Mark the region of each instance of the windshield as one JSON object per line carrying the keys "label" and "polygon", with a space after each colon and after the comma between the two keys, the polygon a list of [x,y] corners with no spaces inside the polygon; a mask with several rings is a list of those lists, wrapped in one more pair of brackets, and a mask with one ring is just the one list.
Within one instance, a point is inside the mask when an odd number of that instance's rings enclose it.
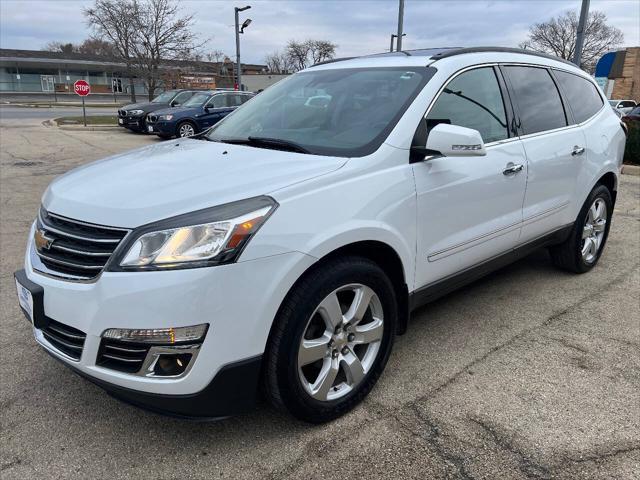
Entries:
{"label": "windshield", "polygon": [[168,91],[161,94],[152,100],[152,103],[169,103],[176,93],[175,91]]}
{"label": "windshield", "polygon": [[640,107],[637,107],[630,111],[628,115],[640,116]]}
{"label": "windshield", "polygon": [[313,154],[350,157],[367,155],[375,151],[382,143],[427,81],[434,75],[435,69],[427,67],[406,68],[408,67],[311,70],[288,77],[266,90],[219,123],[208,135],[210,140],[236,142],[253,138],[266,139],[292,143]]}
{"label": "windshield", "polygon": [[194,95],[181,106],[188,107],[200,106],[203,104],[211,97],[211,95],[207,93],[199,93]]}

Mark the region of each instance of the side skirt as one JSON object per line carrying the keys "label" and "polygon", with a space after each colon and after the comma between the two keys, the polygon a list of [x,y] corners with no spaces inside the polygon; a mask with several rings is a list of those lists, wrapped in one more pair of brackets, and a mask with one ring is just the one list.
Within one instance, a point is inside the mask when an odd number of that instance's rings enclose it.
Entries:
{"label": "side skirt", "polygon": [[454,291],[514,262],[527,256],[538,249],[564,242],[570,235],[573,228],[573,223],[559,229],[490,259],[425,286],[416,290],[409,295],[409,309],[412,311],[423,305],[430,303],[453,291]]}

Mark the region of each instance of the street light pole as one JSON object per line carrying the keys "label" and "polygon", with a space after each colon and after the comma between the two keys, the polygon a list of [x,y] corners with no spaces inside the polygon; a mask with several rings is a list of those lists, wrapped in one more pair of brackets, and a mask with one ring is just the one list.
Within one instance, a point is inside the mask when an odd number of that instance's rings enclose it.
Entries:
{"label": "street light pole", "polygon": [[584,42],[584,35],[585,25],[587,20],[589,9],[590,0],[582,0],[582,3],[580,16],[577,31],[575,51],[573,61],[578,67],[580,67],[582,51]]}
{"label": "street light pole", "polygon": [[251,6],[246,6],[241,8],[237,7],[234,7],[235,15],[235,28],[236,50],[236,84],[235,88],[238,90],[242,90],[241,75],[240,52],[240,41],[239,12],[247,10],[251,8]]}
{"label": "street light pole", "polygon": [[402,51],[403,24],[404,8],[404,0],[399,0],[398,26],[398,32],[396,36],[397,38],[397,46],[396,51]]}
{"label": "street light pole", "polygon": [[[391,34],[390,51],[391,52],[395,51],[394,50],[394,38],[397,38],[397,35],[395,34]],[[406,36],[407,35],[403,33],[402,36]]]}

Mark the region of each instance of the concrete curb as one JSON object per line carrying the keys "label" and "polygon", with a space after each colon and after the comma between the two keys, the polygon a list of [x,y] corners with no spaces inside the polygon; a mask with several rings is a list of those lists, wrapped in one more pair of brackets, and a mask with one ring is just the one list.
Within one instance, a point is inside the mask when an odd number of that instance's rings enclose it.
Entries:
{"label": "concrete curb", "polygon": [[640,176],[640,166],[636,165],[623,164],[622,168],[621,173],[627,175],[629,175]]}
{"label": "concrete curb", "polygon": [[[61,102],[55,103],[55,102],[43,104],[29,103],[17,103],[3,102],[0,104],[14,107],[29,108],[62,108],[71,107],[78,108],[82,107],[82,103]],[[91,103],[87,103],[84,105],[88,108],[110,108],[117,109],[121,108],[125,104],[115,104]]]}
{"label": "concrete curb", "polygon": [[90,125],[86,127],[82,125],[61,125],[56,128],[66,131],[115,131],[119,127],[116,125],[111,126],[109,125]]}
{"label": "concrete curb", "polygon": [[56,128],[61,130],[70,131],[115,131],[118,127],[118,125],[90,125],[86,127],[82,125],[58,125],[53,119],[42,121],[42,125],[48,128]]}

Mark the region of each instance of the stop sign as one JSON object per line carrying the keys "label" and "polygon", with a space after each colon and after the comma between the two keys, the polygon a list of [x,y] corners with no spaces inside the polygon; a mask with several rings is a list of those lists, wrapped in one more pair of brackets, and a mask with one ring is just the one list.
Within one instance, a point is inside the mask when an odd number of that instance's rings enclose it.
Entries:
{"label": "stop sign", "polygon": [[74,84],[74,91],[77,95],[82,96],[88,96],[90,93],[90,87],[89,83],[84,80],[77,80]]}

